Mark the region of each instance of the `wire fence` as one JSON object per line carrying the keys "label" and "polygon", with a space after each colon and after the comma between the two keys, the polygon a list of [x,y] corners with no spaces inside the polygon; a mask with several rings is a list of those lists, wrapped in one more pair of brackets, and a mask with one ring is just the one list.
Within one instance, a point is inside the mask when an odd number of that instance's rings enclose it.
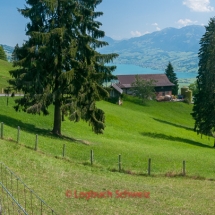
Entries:
{"label": "wire fence", "polygon": [[32,190],[17,176],[4,164],[0,163],[0,198],[0,215],[4,215],[8,214],[11,215],[16,214],[20,215],[24,214],[31,215],[57,215],[57,213],[51,208]]}
{"label": "wire fence", "polygon": [[8,214],[11,215],[28,215],[21,205],[20,205],[12,195],[0,181],[0,215]]}

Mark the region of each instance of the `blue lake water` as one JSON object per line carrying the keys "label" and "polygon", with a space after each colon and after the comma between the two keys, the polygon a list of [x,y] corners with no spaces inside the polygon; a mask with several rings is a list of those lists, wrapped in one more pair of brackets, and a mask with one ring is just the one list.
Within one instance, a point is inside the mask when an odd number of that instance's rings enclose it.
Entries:
{"label": "blue lake water", "polygon": [[[113,64],[117,66],[117,68],[114,72],[113,74],[116,75],[120,75],[137,74],[164,74],[165,72],[166,71],[159,70],[155,70],[148,68],[144,68],[139,66],[128,64]],[[197,74],[198,73],[193,73],[179,72],[175,72],[177,76],[178,79],[192,78],[196,78]]]}

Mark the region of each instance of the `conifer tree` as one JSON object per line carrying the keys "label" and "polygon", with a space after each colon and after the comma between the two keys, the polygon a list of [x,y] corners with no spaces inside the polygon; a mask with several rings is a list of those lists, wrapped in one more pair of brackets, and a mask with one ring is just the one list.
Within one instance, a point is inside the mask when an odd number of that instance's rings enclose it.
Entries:
{"label": "conifer tree", "polygon": [[194,102],[193,111],[192,115],[195,121],[195,126],[194,130],[198,133],[204,134],[205,135],[210,136],[214,134],[215,126],[215,68],[215,60],[214,62],[215,54],[215,39],[214,41],[215,35],[215,18],[211,18],[207,27],[206,25],[206,32],[202,37],[200,41],[199,58],[199,67],[197,79],[197,87],[198,91],[195,97]]}
{"label": "conifer tree", "polygon": [[188,86],[189,90],[193,91],[192,92],[193,97],[194,96],[198,93],[197,82],[196,80]]}
{"label": "conifer tree", "polygon": [[6,61],[7,61],[7,57],[5,52],[2,46],[0,44],[0,59]]}
{"label": "conifer tree", "polygon": [[165,73],[171,83],[175,84],[176,85],[172,87],[172,94],[174,95],[178,95],[178,87],[179,89],[178,80],[176,74],[174,71],[172,64],[169,62],[166,69],[165,68]]}
{"label": "conifer tree", "polygon": [[102,24],[96,19],[103,14],[94,10],[103,0],[25,0],[29,7],[19,10],[23,16],[30,19],[27,28],[26,35],[30,38],[20,47],[16,46],[13,54],[14,66],[19,66],[18,69],[11,71],[11,75],[15,78],[9,82],[18,89],[24,91],[24,97],[17,100],[15,108],[17,110],[21,108],[26,112],[35,114],[39,113],[48,114],[48,106],[53,103],[54,105],[54,120],[52,133],[61,135],[61,124],[62,114],[68,116],[70,120],[77,121],[81,119],[88,121],[95,133],[102,133],[104,129],[104,112],[96,107],[96,101],[108,96],[108,92],[103,88],[102,84],[105,79],[112,79],[115,66],[106,66],[106,63],[111,62],[118,54],[101,54],[95,49],[109,44],[98,39],[105,36],[105,33],[99,29]]}

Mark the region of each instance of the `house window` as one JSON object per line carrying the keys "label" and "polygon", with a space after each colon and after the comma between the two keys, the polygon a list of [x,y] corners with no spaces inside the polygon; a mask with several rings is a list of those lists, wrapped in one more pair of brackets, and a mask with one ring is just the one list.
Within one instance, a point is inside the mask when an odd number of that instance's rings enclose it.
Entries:
{"label": "house window", "polygon": [[112,90],[112,97],[115,97],[115,92],[116,91]]}

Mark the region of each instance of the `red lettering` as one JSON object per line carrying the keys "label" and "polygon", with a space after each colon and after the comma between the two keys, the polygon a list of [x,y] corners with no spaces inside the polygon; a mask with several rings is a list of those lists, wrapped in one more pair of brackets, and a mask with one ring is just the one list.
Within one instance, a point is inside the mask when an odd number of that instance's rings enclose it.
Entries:
{"label": "red lettering", "polygon": [[127,196],[128,194],[129,196],[129,192],[125,190],[125,192],[124,190],[121,194],[121,198],[126,198]]}
{"label": "red lettering", "polygon": [[143,194],[141,193],[143,192],[129,192],[129,197],[137,198],[141,198]]}
{"label": "red lettering", "polygon": [[74,197],[77,198],[78,198],[76,189],[74,192]]}
{"label": "red lettering", "polygon": [[112,198],[112,192],[111,191],[107,191],[107,196]]}
{"label": "red lettering", "polygon": [[[84,192],[79,192],[78,194],[76,190],[74,190],[74,198],[82,198],[88,200],[92,198],[112,198],[113,193],[110,191],[97,192],[90,190],[92,191]],[[150,192],[145,191],[143,192],[130,192],[126,190],[122,191],[116,190],[115,193],[115,198],[124,198],[128,197],[135,198],[140,198],[144,197],[146,198],[150,198]],[[73,193],[72,192],[71,190],[66,190],[66,194],[65,192],[66,197],[71,198]]]}
{"label": "red lettering", "polygon": [[70,190],[66,190],[66,194],[65,195],[69,198],[73,197],[72,196],[72,191]]}
{"label": "red lettering", "polygon": [[116,197],[114,198],[120,198],[121,194],[119,190],[117,190],[115,191]]}
{"label": "red lettering", "polygon": [[92,197],[92,198],[96,198],[98,195],[98,193],[93,191],[91,191]]}
{"label": "red lettering", "polygon": [[106,194],[105,196],[106,192],[101,192],[100,194],[99,192],[98,198],[106,198]]}
{"label": "red lettering", "polygon": [[78,198],[86,198],[87,195],[86,192],[80,192]]}
{"label": "red lettering", "polygon": [[91,191],[89,191],[85,193],[86,199],[87,200],[89,200],[91,197]]}
{"label": "red lettering", "polygon": [[150,192],[144,192],[144,197],[146,198],[150,198]]}
{"label": "red lettering", "polygon": [[115,192],[117,196],[115,197],[118,198],[126,198],[126,197],[128,193],[126,190],[122,192],[121,192],[118,190],[115,191]]}
{"label": "red lettering", "polygon": [[128,192],[127,195],[128,193],[128,197],[135,197],[135,192]]}
{"label": "red lettering", "polygon": [[136,195],[138,198],[142,198],[143,197],[143,193],[141,192],[137,192]]}

